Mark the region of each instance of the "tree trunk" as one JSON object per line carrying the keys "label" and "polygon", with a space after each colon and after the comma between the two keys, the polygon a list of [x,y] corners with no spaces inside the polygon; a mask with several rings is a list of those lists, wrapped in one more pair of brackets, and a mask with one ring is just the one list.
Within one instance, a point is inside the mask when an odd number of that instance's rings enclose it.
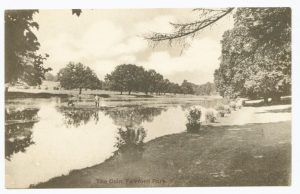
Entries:
{"label": "tree trunk", "polygon": [[120,91],[121,96],[123,92],[124,91]]}
{"label": "tree trunk", "polygon": [[5,89],[5,94],[9,93],[8,92],[8,88],[10,87],[6,86]]}
{"label": "tree trunk", "polygon": [[129,90],[128,93],[128,95],[131,95],[131,90]]}
{"label": "tree trunk", "polygon": [[268,97],[264,97],[264,104],[268,105],[269,101],[268,103]]}
{"label": "tree trunk", "polygon": [[79,94],[83,93],[82,92],[82,88],[79,88]]}

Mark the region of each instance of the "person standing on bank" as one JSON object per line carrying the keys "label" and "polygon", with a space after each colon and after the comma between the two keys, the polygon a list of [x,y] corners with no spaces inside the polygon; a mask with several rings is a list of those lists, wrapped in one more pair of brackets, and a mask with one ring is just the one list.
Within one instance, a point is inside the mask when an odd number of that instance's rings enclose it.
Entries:
{"label": "person standing on bank", "polygon": [[96,108],[100,107],[100,101],[99,103],[100,99],[100,98],[97,94],[95,97],[95,104]]}

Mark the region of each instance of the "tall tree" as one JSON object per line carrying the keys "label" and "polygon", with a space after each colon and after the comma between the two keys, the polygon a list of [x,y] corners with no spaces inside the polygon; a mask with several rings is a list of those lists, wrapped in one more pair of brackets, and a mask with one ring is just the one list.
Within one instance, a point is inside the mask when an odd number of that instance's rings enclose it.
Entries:
{"label": "tall tree", "polygon": [[144,92],[147,96],[148,92],[149,92],[153,91],[155,86],[155,76],[157,73],[155,70],[151,69],[152,70],[144,71],[144,76],[143,74],[142,80],[143,86],[142,84],[140,90]]}
{"label": "tall tree", "polygon": [[49,56],[47,54],[43,55],[37,53],[38,49],[39,51],[40,44],[38,40],[33,31],[34,28],[38,30],[39,28],[38,23],[33,20],[33,15],[39,11],[37,10],[9,10],[5,12],[5,83],[13,84],[18,81],[23,81],[30,85],[36,85],[41,84],[41,80],[44,79],[44,75],[46,72],[51,70],[51,68],[45,68],[43,65],[44,60]]}
{"label": "tall tree", "polygon": [[184,94],[194,94],[193,86],[194,85],[186,80],[185,79],[181,85],[182,91]]}
{"label": "tall tree", "polygon": [[222,55],[220,68],[215,71],[215,83],[221,95],[232,97],[242,96],[255,97],[264,97],[265,100],[271,97],[275,100],[279,100],[281,95],[288,95],[291,91],[291,8],[227,8],[223,9],[193,9],[199,12],[199,17],[195,21],[183,23],[170,23],[173,27],[173,32],[169,33],[153,33],[144,37],[154,43],[167,42],[171,44],[174,40],[183,40],[187,37],[194,37],[223,18],[230,13],[234,13],[234,29],[225,32],[222,41]]}
{"label": "tall tree", "polygon": [[124,91],[128,91],[129,96],[130,95],[132,91],[137,91],[141,88],[142,80],[145,71],[143,67],[138,66],[131,64],[124,64],[116,67],[114,71],[110,74],[107,74],[105,79],[111,87],[111,89],[119,91],[122,93]]}
{"label": "tall tree", "polygon": [[235,97],[241,96],[254,97],[252,98],[262,97],[266,100],[271,97],[273,100],[278,101],[282,95],[286,95],[290,94],[291,86],[291,12],[289,8],[245,8],[238,9],[234,15],[234,29],[224,32],[222,43],[222,52],[220,68],[215,71],[215,82],[219,92],[223,96]]}
{"label": "tall tree", "polygon": [[88,89],[96,89],[100,88],[101,83],[94,71],[80,63],[76,63],[70,62],[67,66],[59,71],[57,75],[59,81],[61,86],[66,89],[79,89],[79,94],[81,94],[83,88]]}

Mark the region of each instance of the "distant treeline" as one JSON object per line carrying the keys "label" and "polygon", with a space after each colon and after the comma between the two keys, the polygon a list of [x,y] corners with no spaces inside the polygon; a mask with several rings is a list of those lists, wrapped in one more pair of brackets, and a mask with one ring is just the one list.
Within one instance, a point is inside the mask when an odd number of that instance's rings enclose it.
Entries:
{"label": "distant treeline", "polygon": [[200,85],[193,84],[193,86],[194,94],[199,95],[214,95],[218,94],[216,90],[216,87],[214,83],[207,82],[207,83]]}
{"label": "distant treeline", "polygon": [[181,85],[172,82],[165,78],[159,73],[152,69],[146,71],[142,66],[138,66],[133,64],[126,64],[118,65],[111,73],[106,75],[104,81],[99,80],[95,73],[89,68],[80,63],[69,63],[66,67],[61,69],[57,75],[55,76],[49,73],[45,76],[47,81],[59,81],[62,88],[67,89],[79,89],[81,94],[82,89],[101,89],[114,91],[118,91],[122,94],[127,91],[130,95],[132,92],[142,92],[146,94],[155,94],[159,95],[168,93],[177,94],[185,94],[206,95],[210,95],[215,94],[216,90],[214,84],[208,82],[202,85],[197,85],[186,80],[183,81]]}

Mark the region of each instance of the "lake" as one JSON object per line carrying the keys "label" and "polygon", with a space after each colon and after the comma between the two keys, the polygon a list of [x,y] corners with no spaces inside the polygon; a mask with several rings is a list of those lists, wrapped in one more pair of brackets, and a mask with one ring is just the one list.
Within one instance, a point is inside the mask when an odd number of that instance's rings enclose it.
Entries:
{"label": "lake", "polygon": [[94,108],[93,98],[78,99],[74,107],[68,107],[66,98],[54,97],[56,98],[30,98],[10,99],[6,100],[5,147],[5,161],[6,175],[5,179],[7,188],[25,188],[37,183],[46,181],[53,177],[68,174],[70,170],[83,168],[95,165],[100,163],[111,157],[117,149],[116,145],[119,128],[125,129],[125,126],[138,127],[142,127],[146,132],[145,142],[164,135],[182,132],[185,130],[185,126],[186,120],[185,115],[188,108],[194,105],[199,105],[205,107],[214,107],[221,103],[220,99],[193,97],[171,98],[162,98],[120,99],[111,99],[109,98],[102,100],[100,108]]}

